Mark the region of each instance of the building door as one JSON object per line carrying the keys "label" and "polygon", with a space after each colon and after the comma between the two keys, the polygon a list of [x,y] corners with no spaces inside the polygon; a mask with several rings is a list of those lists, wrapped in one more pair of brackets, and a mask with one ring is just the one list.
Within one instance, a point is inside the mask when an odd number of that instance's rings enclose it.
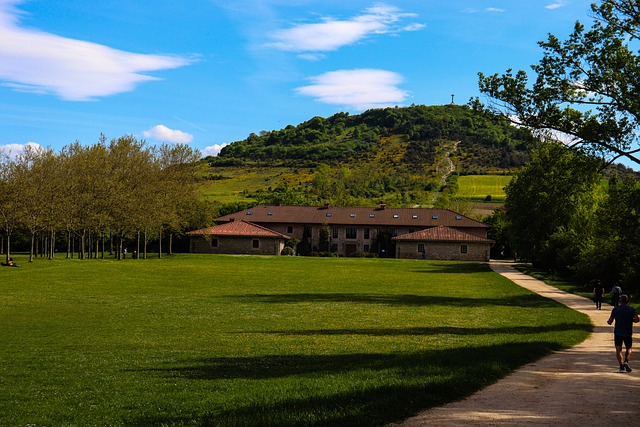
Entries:
{"label": "building door", "polygon": [[357,245],[355,244],[346,244],[345,249],[345,255],[348,256],[349,256],[357,251]]}

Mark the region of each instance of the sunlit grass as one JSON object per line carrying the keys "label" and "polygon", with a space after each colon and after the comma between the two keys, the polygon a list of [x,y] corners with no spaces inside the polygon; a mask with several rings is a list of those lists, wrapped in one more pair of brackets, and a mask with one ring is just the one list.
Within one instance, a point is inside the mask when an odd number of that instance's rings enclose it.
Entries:
{"label": "sunlit grass", "polygon": [[505,194],[504,187],[508,184],[512,177],[503,175],[470,175],[468,176],[462,176],[458,177],[458,188],[457,197],[468,199],[474,201],[484,201],[487,196],[491,196],[491,200],[495,202],[503,202],[505,198]]}
{"label": "sunlit grass", "polygon": [[158,260],[37,260],[33,265],[16,256],[23,268],[0,268],[0,425],[320,425],[381,425],[403,419],[417,411],[460,398],[500,378],[518,366],[556,349],[582,341],[591,329],[587,317],[532,294],[478,264],[364,259],[182,255]]}

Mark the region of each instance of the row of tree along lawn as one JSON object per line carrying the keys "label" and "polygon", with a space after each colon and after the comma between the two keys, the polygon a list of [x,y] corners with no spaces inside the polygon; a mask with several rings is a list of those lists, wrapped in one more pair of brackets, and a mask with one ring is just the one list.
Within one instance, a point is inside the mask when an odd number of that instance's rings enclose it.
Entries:
{"label": "row of tree along lawn", "polygon": [[15,158],[4,157],[0,163],[0,218],[6,258],[10,256],[12,235],[28,236],[30,241],[30,262],[37,252],[51,258],[61,241],[66,243],[67,258],[77,251],[79,258],[104,256],[106,242],[112,242],[109,248],[120,259],[124,249],[123,244],[127,239],[136,243],[128,250],[146,258],[148,241],[158,241],[158,253],[162,255],[162,236],[180,232],[191,225],[201,203],[196,192],[196,170],[200,153],[184,145],[149,146],[131,136],[124,136],[107,142],[102,134],[99,143],[84,147],[77,142],[65,147],[58,154],[49,149],[27,148],[25,152]]}

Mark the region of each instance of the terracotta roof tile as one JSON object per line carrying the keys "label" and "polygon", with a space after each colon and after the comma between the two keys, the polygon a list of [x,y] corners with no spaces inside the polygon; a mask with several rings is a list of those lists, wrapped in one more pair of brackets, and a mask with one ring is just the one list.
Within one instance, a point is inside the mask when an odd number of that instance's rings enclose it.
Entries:
{"label": "terracotta roof tile", "polygon": [[437,227],[421,230],[416,232],[394,237],[393,240],[400,241],[426,241],[449,242],[461,242],[494,243],[494,241],[467,233],[453,228],[442,226],[437,226]]}
{"label": "terracotta roof tile", "polygon": [[310,224],[347,225],[380,226],[435,227],[439,225],[460,228],[472,227],[489,229],[487,225],[447,209],[407,208],[336,207],[332,206],[316,207],[294,206],[274,206],[263,205],[217,218],[216,222],[227,222],[233,220],[248,220],[255,223],[266,224]]}
{"label": "terracotta roof tile", "polygon": [[224,236],[265,237],[270,237],[286,239],[290,239],[290,237],[261,226],[242,220],[236,220],[208,228],[187,232],[188,235],[201,235]]}

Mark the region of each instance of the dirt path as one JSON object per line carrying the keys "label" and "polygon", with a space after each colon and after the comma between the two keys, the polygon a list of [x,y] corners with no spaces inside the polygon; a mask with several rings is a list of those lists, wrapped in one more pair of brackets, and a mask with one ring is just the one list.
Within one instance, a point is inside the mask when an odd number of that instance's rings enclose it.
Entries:
{"label": "dirt path", "polygon": [[635,341],[636,353],[630,358],[633,373],[619,373],[613,345],[612,327],[606,324],[612,307],[603,304],[603,309],[598,311],[591,300],[563,292],[527,275],[520,273],[507,263],[491,262],[492,269],[516,283],[545,297],[553,299],[590,316],[595,328],[590,337],[581,344],[570,349],[558,352],[523,367],[502,380],[480,391],[464,400],[426,411],[397,425],[405,427],[424,426],[534,426],[640,426],[640,342],[637,335]]}

